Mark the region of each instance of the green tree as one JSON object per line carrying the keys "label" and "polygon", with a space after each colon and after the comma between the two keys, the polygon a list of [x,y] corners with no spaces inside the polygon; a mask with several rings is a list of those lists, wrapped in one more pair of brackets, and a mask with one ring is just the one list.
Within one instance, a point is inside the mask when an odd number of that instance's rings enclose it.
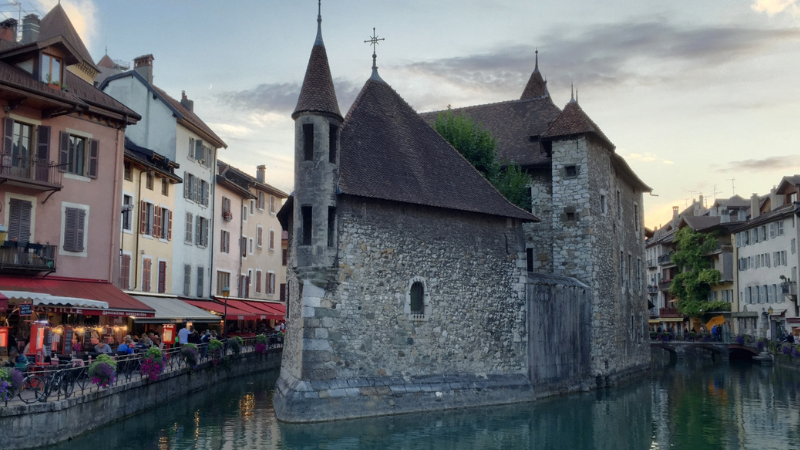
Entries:
{"label": "green tree", "polygon": [[697,233],[689,227],[684,227],[675,234],[676,250],[671,259],[680,271],[673,280],[670,287],[670,294],[678,299],[677,308],[680,313],[692,317],[698,318],[707,312],[728,309],[730,304],[720,301],[708,301],[707,298],[712,286],[719,283],[720,272],[712,268],[709,259],[704,256],[715,249],[718,244],[716,233]]}
{"label": "green tree", "polygon": [[524,172],[521,167],[513,162],[499,161],[496,152],[496,142],[490,132],[484,129],[472,119],[461,114],[456,115],[448,109],[438,115],[434,123],[434,129],[457,150],[509,201],[526,210],[530,210],[531,204],[529,189],[531,182],[530,176]]}

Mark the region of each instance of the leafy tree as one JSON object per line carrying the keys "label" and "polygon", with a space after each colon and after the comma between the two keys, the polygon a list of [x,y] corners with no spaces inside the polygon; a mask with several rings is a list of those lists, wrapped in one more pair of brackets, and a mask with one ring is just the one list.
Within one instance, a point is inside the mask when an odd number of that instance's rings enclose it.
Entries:
{"label": "leafy tree", "polygon": [[670,287],[670,294],[678,299],[677,308],[680,313],[692,317],[699,318],[706,312],[728,309],[730,304],[720,301],[707,301],[711,286],[719,284],[720,274],[718,270],[711,268],[711,263],[704,255],[712,251],[717,247],[718,241],[716,233],[697,233],[688,226],[675,233],[675,240],[677,248],[671,259],[680,272],[675,276]]}
{"label": "leafy tree", "polygon": [[496,154],[496,142],[490,132],[484,129],[472,119],[461,114],[456,115],[449,110],[438,115],[434,123],[434,129],[457,150],[489,181],[494,185],[503,196],[511,202],[524,209],[529,210],[531,206],[531,200],[529,194],[530,176],[523,171],[519,165],[509,162],[504,169]]}

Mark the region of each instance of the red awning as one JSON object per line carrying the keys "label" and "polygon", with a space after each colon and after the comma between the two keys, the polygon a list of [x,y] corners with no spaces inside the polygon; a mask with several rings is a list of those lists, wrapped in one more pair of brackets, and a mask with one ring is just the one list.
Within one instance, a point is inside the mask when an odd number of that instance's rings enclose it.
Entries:
{"label": "red awning", "polygon": [[277,308],[271,307],[276,304],[258,301],[238,300],[229,300],[229,307],[232,303],[237,308],[249,310],[257,314],[259,319],[269,319],[280,320],[284,319],[284,315]]}
{"label": "red awning", "polygon": [[39,279],[23,277],[0,276],[0,291],[18,291],[40,293],[61,297],[69,297],[106,302],[109,309],[63,306],[38,306],[36,311],[87,315],[153,317],[155,311],[119,289],[110,283],[105,281],[55,277],[48,277]]}
{"label": "red awning", "polygon": [[[231,300],[227,304],[227,316],[226,320],[257,320],[258,318],[255,312],[248,309],[247,310],[238,308],[231,304],[235,301]],[[225,314],[225,305],[216,302],[204,300],[200,300],[180,299],[183,301],[191,305],[211,311],[215,312],[221,315]]]}

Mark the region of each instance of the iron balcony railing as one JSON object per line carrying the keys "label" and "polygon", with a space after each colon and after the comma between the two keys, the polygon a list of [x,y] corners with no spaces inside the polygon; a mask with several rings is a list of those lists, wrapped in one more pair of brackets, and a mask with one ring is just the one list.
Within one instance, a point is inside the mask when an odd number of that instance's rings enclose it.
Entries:
{"label": "iron balcony railing", "polygon": [[667,253],[669,254],[662,255],[658,257],[658,263],[663,265],[664,264],[672,264],[671,259],[672,253]]}
{"label": "iron balcony railing", "polygon": [[648,268],[656,268],[657,266],[657,264],[656,259],[649,259],[647,260],[648,266]]}
{"label": "iron balcony railing", "polygon": [[659,317],[659,308],[657,307],[652,307],[654,308],[649,308],[649,316],[652,318]]}
{"label": "iron balcony railing", "polygon": [[671,286],[672,281],[671,279],[669,280],[664,280],[661,282],[660,282],[658,286],[660,290],[668,290]]}
{"label": "iron balcony railing", "polygon": [[648,291],[650,294],[654,294],[658,293],[659,287],[656,285],[649,285],[648,287]]}
{"label": "iron balcony railing", "polygon": [[0,178],[9,181],[16,181],[31,185],[36,185],[51,188],[62,187],[62,173],[59,169],[58,165],[48,160],[35,158],[24,157],[5,152],[0,154]]}
{"label": "iron balcony railing", "polygon": [[54,272],[56,268],[57,246],[53,245],[46,245],[30,243],[19,243],[15,241],[5,241],[0,247],[0,272],[7,271],[19,271]]}
{"label": "iron balcony railing", "polygon": [[678,318],[682,317],[680,313],[679,313],[677,309],[669,308],[660,308],[659,311],[659,316],[663,318]]}

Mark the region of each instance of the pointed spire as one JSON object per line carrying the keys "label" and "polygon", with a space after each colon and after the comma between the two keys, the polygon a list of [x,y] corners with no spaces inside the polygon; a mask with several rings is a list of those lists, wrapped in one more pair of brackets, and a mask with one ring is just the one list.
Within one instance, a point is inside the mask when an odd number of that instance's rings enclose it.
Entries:
{"label": "pointed spire", "polygon": [[538,47],[535,51],[535,67],[530,77],[520,98],[521,99],[533,99],[544,98],[549,96],[546,86],[546,82],[539,70],[538,63]]}
{"label": "pointed spire", "polygon": [[575,92],[575,100],[577,104],[579,102],[578,95],[578,89],[576,89]]}
{"label": "pointed spire", "polygon": [[372,59],[373,57],[372,74],[370,79],[377,81],[384,82],[379,75],[377,70],[376,59],[376,48],[379,42],[385,40],[384,38],[378,38],[376,33],[376,29],[373,27],[373,34],[369,40],[363,42],[368,43],[373,46],[373,52]]}
{"label": "pointed spire", "polygon": [[318,113],[330,115],[342,120],[340,112],[330,69],[326,50],[321,36],[321,0],[318,0],[319,9],[317,18],[318,26],[316,41],[313,47],[296,107],[292,115],[295,120],[302,112]]}
{"label": "pointed spire", "polygon": [[322,38],[321,25],[322,21],[321,14],[321,0],[318,0],[318,18],[317,16],[318,27],[317,34],[314,46],[324,46],[324,43]]}
{"label": "pointed spire", "polygon": [[574,103],[575,101],[575,96],[574,83],[571,83],[571,99],[569,103]]}

